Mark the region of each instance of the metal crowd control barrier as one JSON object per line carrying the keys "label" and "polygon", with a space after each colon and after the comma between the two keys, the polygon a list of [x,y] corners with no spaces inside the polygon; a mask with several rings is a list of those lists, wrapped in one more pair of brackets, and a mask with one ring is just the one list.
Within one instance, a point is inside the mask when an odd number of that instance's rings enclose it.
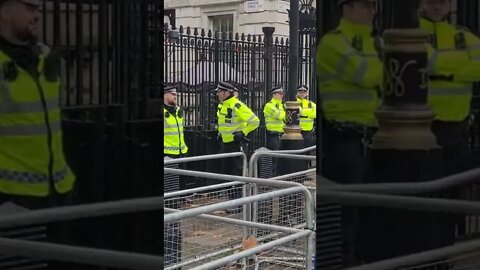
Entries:
{"label": "metal crowd control barrier", "polygon": [[312,160],[316,160],[316,156],[305,155],[297,155],[299,154],[303,154],[314,151],[316,150],[316,146],[312,146],[307,148],[295,150],[289,150],[269,151],[271,150],[265,151],[259,151],[254,153],[251,157],[249,162],[248,171],[248,176],[253,177],[258,177],[258,163],[261,157],[267,157],[286,158],[297,159]]}
{"label": "metal crowd control barrier", "polygon": [[[392,183],[370,184],[337,185],[328,180],[320,179],[319,183],[325,183],[321,188],[327,188],[339,191],[350,191],[371,193],[392,194],[401,194],[406,195],[410,194],[429,193],[445,190],[449,188],[456,188],[460,187],[463,189],[459,195],[461,199],[471,201],[480,201],[480,168],[478,168],[457,174],[430,181],[411,183]],[[467,217],[465,232],[465,236],[480,236],[480,215],[469,214]]]}
{"label": "metal crowd control barrier", "polygon": [[[242,176],[247,176],[248,170],[248,163],[246,154],[242,152],[234,152],[232,153],[227,153],[197,156],[182,158],[168,160],[164,160],[164,166],[192,162],[204,161],[222,159],[236,157],[241,157],[243,162]],[[248,185],[243,182],[237,183],[231,182],[233,183],[229,183],[217,185],[210,185],[209,191],[213,187],[217,187],[223,189],[230,187],[230,193],[237,193],[240,191],[242,192],[242,196],[248,196],[251,194],[251,190]],[[244,205],[242,210],[244,220],[251,220],[251,205]],[[190,191],[195,190],[205,190],[201,188],[195,189],[189,189]],[[241,189],[236,185],[241,185]]]}
{"label": "metal crowd control barrier", "polygon": [[316,197],[316,182],[317,172],[316,168],[312,168],[314,169],[310,169],[293,173],[274,177],[269,179],[272,180],[277,180],[294,182],[299,183],[304,183],[304,184],[308,190],[309,189],[311,193],[314,198]]}
{"label": "metal crowd control barrier", "polygon": [[242,157],[243,163],[243,176],[247,176],[248,171],[247,168],[248,164],[246,155],[242,152],[234,152],[232,153],[227,153],[219,154],[207,155],[190,157],[182,158],[167,160],[164,161],[164,165],[170,165],[182,163],[193,162],[212,160],[236,157]]}
{"label": "metal crowd control barrier", "polygon": [[[252,221],[286,227],[301,228],[306,226],[305,221],[301,218],[303,215],[302,210],[305,203],[299,196],[285,196],[272,200],[268,200],[260,202],[254,202],[252,208],[253,212]],[[280,158],[290,160],[295,160],[316,161],[316,156],[308,155],[304,154],[316,151],[316,146],[312,146],[304,149],[272,151],[267,149],[260,149],[253,154],[249,162],[249,176],[254,177],[264,177],[269,174],[264,171],[263,164],[267,160],[271,162],[271,158]],[[295,182],[303,185],[307,187],[313,195],[315,195],[316,177],[316,168],[304,170],[302,167],[301,171],[273,177],[269,178],[273,180],[278,180],[288,182]],[[253,195],[267,193],[276,190],[268,185],[254,184],[251,186]],[[336,215],[337,213],[332,213],[331,209],[327,209],[327,215]],[[312,207],[316,210],[316,203]],[[278,174],[279,170],[274,170]],[[315,223],[314,228],[318,225]]]}
{"label": "metal crowd control barrier", "polygon": [[[173,264],[167,265],[165,269],[177,269],[188,265],[194,269],[229,269],[232,263],[239,262],[246,269],[312,269],[312,256],[314,252],[314,211],[313,207],[314,203],[310,191],[304,186],[298,183],[227,175],[176,169],[164,168],[164,173],[217,179],[227,181],[228,183],[169,193],[165,195],[166,214],[164,218],[166,240],[175,238],[167,236],[178,232],[168,232],[175,227],[179,227],[182,234],[187,235],[206,246],[184,240],[181,247],[182,251],[176,254],[182,258]],[[225,209],[294,194],[303,193],[304,200],[306,229],[302,229],[255,222],[244,219],[238,219],[232,216],[228,217],[209,215],[210,212],[218,214]],[[267,185],[281,189],[266,193],[244,197],[239,199],[218,201],[211,203],[207,201],[202,202],[194,200],[198,206],[193,208],[183,207],[180,202],[194,194],[207,193],[215,190],[213,194],[215,198],[219,189],[232,187],[232,183]],[[256,240],[261,243],[232,255],[227,255],[242,248],[242,239],[248,236],[254,236]],[[200,231],[200,235],[193,233],[193,229]],[[167,206],[179,207],[179,209],[172,209]],[[305,252],[298,252],[304,248]],[[210,228],[212,232],[205,231]],[[166,245],[177,247],[179,245]]]}
{"label": "metal crowd control barrier", "polygon": [[[163,265],[163,256],[155,256],[151,255],[116,251],[73,246],[13,239],[9,239],[4,237],[0,237],[0,253],[3,254],[68,262],[125,269],[145,270],[162,269]],[[38,225],[42,225],[55,222],[120,214],[133,213],[144,211],[162,210],[164,206],[162,197],[147,198],[81,205],[37,210],[14,214],[0,216],[0,229],[24,226]]]}
{"label": "metal crowd control barrier", "polygon": [[[480,239],[478,240],[470,241],[443,248],[438,249],[392,259],[361,266],[346,269],[349,270],[388,270],[393,269],[412,270],[427,266],[427,267],[440,266],[430,262],[441,261],[449,257],[449,263],[456,265],[453,269],[458,270],[462,269],[465,270],[473,270],[480,269]],[[446,263],[444,260],[442,264]]]}
{"label": "metal crowd control barrier", "polygon": [[[252,210],[253,210],[253,214],[252,221],[262,223],[288,227],[303,228],[306,226],[305,221],[302,217],[306,216],[303,211],[305,208],[306,201],[297,195],[290,195],[288,196],[284,196],[271,200],[267,200],[259,202],[254,202]],[[272,178],[269,180],[276,180],[286,182],[291,182],[301,184],[305,186],[310,192],[315,199],[315,187],[316,169],[311,169]],[[252,194],[254,195],[272,192],[278,189],[278,188],[273,187],[259,183],[257,183],[252,186]],[[311,207],[315,209],[315,202]]]}
{"label": "metal crowd control barrier", "polygon": [[[276,204],[272,201],[267,201],[260,205],[256,201],[253,206],[253,213],[252,221],[273,224],[274,221],[276,225],[287,226],[296,226],[302,223],[297,217],[297,215],[303,215],[295,209],[301,209],[298,204],[306,203],[293,196],[279,198],[280,205],[284,205],[285,209],[278,209],[279,213],[277,219],[272,219],[272,209]],[[315,150],[317,146],[314,146],[303,149],[295,150],[287,150],[273,151],[267,150],[255,152],[251,157],[249,163],[249,176],[257,178],[258,177],[259,165],[258,163],[262,157],[271,157],[301,160],[316,160],[316,156],[306,155],[298,155],[300,154],[307,153]],[[315,169],[306,171],[310,173],[301,172],[275,177],[273,179],[300,183],[304,185],[305,179],[315,183]],[[269,192],[273,190],[272,188],[267,186],[254,184],[252,187],[252,194],[255,195],[261,193]]]}
{"label": "metal crowd control barrier", "polygon": [[[456,213],[480,215],[480,204],[473,202],[469,202],[457,200],[422,198],[392,195],[385,195],[325,190],[317,190],[317,195],[320,200],[325,200],[340,203],[358,206],[377,206],[434,212]],[[355,267],[349,268],[347,270],[377,270],[408,269],[424,269],[423,267],[442,267],[448,266],[453,268],[446,269],[469,269],[467,270],[479,269],[480,265],[479,254],[480,240],[465,242],[447,247],[429,251],[422,252],[410,255]],[[462,267],[469,264],[468,268]]]}
{"label": "metal crowd control barrier", "polygon": [[[388,183],[339,185],[328,182],[317,191],[317,200],[360,206],[378,206],[390,208],[399,208],[408,210],[425,211],[436,213],[455,213],[466,214],[468,218],[480,219],[480,203],[476,201],[470,201],[454,199],[413,197],[407,195],[435,192],[479,181],[480,175],[480,168],[432,181],[412,183]],[[467,270],[480,269],[480,236],[478,230],[470,230],[471,237],[476,240],[470,241],[461,241],[449,246],[432,250],[359,266],[347,269],[354,270],[427,269],[463,269]],[[478,200],[478,197],[465,199]]]}

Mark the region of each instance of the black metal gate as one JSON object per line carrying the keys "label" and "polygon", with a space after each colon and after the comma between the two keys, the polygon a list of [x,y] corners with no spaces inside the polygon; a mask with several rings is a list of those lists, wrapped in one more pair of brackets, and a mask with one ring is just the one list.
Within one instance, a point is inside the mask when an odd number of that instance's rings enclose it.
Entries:
{"label": "black metal gate", "polygon": [[[161,16],[162,2],[151,0],[44,0],[42,9],[43,15],[43,28],[41,40],[53,50],[60,51],[63,83],[61,101],[63,112],[62,126],[66,156],[77,178],[75,203],[86,203],[160,195],[164,193],[161,173],[162,159],[162,123],[158,113],[160,108],[161,61],[163,16]],[[147,213],[133,217],[105,218],[102,223],[97,220],[78,222],[75,244],[98,247],[160,253],[161,247],[154,234],[160,234],[160,212],[156,219]]]}
{"label": "black metal gate", "polygon": [[[179,26],[179,36],[173,39],[169,37],[169,29],[165,25],[164,64],[164,80],[167,85],[176,85],[179,90],[179,104],[185,111],[186,132],[185,136],[191,155],[204,155],[218,152],[217,130],[215,130],[217,101],[214,91],[217,82],[223,80],[234,84],[239,90],[240,94],[239,99],[246,103],[260,118],[263,113],[263,106],[270,98],[269,90],[272,86],[279,85],[287,86],[289,39],[275,37],[270,39],[268,35],[256,35],[213,32],[209,30]],[[299,84],[307,84],[310,88],[310,99],[316,100],[316,87],[314,59],[316,39],[315,28],[306,24],[305,30],[301,31],[300,53]],[[265,127],[262,126],[254,132],[247,154],[251,155],[255,149],[265,146]],[[271,60],[271,65],[266,64]]]}

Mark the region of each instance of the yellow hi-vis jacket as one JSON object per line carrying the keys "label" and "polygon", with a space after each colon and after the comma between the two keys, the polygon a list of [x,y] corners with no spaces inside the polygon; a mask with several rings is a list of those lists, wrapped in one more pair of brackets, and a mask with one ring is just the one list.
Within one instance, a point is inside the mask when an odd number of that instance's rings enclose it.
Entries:
{"label": "yellow hi-vis jacket", "polygon": [[449,121],[461,121],[465,119],[470,111],[470,104],[472,96],[472,90],[473,82],[480,81],[480,41],[477,37],[467,30],[452,25],[445,21],[439,22],[435,22],[422,18],[420,20],[420,27],[429,33],[430,37],[430,43],[433,48],[429,56],[429,75],[441,75],[448,76],[453,75],[453,81],[443,80],[433,80],[429,82],[429,104],[436,115],[436,120]]}
{"label": "yellow hi-vis jacket", "polygon": [[304,131],[312,131],[314,126],[314,124],[316,117],[316,104],[312,101],[310,101],[306,99],[297,98],[297,102],[301,103],[300,109],[299,124],[303,132]]}
{"label": "yellow hi-vis jacket", "polygon": [[266,128],[267,131],[278,132],[283,133],[285,124],[285,118],[286,114],[283,102],[280,100],[272,98],[269,102],[265,104],[263,112],[265,120]]}
{"label": "yellow hi-vis jacket", "polygon": [[[40,75],[35,77],[19,66],[14,64],[12,60],[7,54],[0,52],[0,193],[25,196],[45,197],[49,195],[51,182],[57,193],[65,193],[73,189],[75,178],[65,160],[62,144],[61,119],[61,113],[59,105],[60,80],[48,81],[44,74],[44,67],[45,59],[49,52],[47,47],[41,45],[42,53],[39,58],[38,70]],[[14,79],[8,76],[7,66],[15,70],[16,75]]]}
{"label": "yellow hi-vis jacket", "polygon": [[333,31],[325,35],[321,40],[318,46],[316,59],[317,63],[317,71],[319,82],[319,91],[323,102],[322,106],[327,120],[332,120],[362,124],[368,126],[376,126],[374,112],[380,104],[379,90],[382,84],[383,76],[383,66],[375,48],[375,40],[371,35],[372,27],[352,23],[343,18],[338,27]]}
{"label": "yellow hi-vis jacket", "polygon": [[173,115],[164,108],[164,154],[175,155],[185,154],[188,152],[188,148],[184,140],[184,127],[183,118],[180,114],[179,116],[180,108],[176,106],[175,111],[175,115]]}
{"label": "yellow hi-vis jacket", "polygon": [[234,141],[234,137],[233,133],[239,131],[243,132],[245,136],[259,127],[260,121],[258,117],[254,114],[252,110],[245,105],[245,104],[234,97],[230,97],[222,102],[220,108],[217,112],[218,130],[222,138],[223,143],[228,143]]}

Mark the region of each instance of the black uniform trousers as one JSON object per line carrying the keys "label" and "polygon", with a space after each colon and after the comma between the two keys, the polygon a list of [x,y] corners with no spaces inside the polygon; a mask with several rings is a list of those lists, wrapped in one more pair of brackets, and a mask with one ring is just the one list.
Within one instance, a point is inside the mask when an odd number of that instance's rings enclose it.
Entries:
{"label": "black uniform trousers", "polygon": [[[368,130],[362,126],[351,123],[339,123],[328,121],[324,121],[321,139],[323,147],[322,171],[322,175],[328,179],[343,184],[356,184],[364,182],[366,175],[367,166],[366,147],[365,143],[369,141],[374,132],[373,129]],[[344,266],[356,265],[356,257],[355,253],[358,248],[358,244],[356,237],[359,227],[359,207],[349,206],[341,206],[341,234]]]}
{"label": "black uniform trousers", "polygon": [[[170,266],[181,262],[182,252],[182,234],[179,222],[172,222],[174,223],[164,224],[165,228],[164,232],[164,266]],[[187,154],[174,155],[168,154],[163,155],[175,159],[182,158],[187,156]],[[179,176],[180,186],[180,190],[183,190],[184,188],[185,176]],[[180,170],[185,168],[185,163],[180,163],[179,166]],[[182,201],[178,201],[178,205],[174,206],[174,208],[179,209]]]}
{"label": "black uniform trousers", "polygon": [[282,133],[278,132],[274,132],[266,130],[266,148],[270,150],[275,151],[280,150],[281,146],[281,139]]}
{"label": "black uniform trousers", "polygon": [[[277,151],[281,149],[281,143],[282,145],[281,139],[282,133],[269,131],[267,129],[266,134],[266,148],[273,151]],[[278,176],[277,175],[278,167],[277,169],[278,159],[276,158],[272,158],[272,177]]]}
{"label": "black uniform trousers", "polygon": [[[273,224],[273,219],[272,221],[273,213],[273,199],[268,199],[258,203],[258,221],[264,223]],[[273,151],[281,150],[281,139],[282,133],[269,131],[267,129],[266,134],[266,148]],[[277,176],[278,167],[278,159],[269,157],[265,157],[266,160],[271,159],[272,165],[271,176],[273,177]],[[271,187],[259,186],[259,193],[265,193],[269,192],[273,190]],[[261,231],[264,232],[266,235],[266,231]]]}
{"label": "black uniform trousers", "polygon": [[307,148],[314,145],[313,131],[302,131],[301,133],[303,137],[304,141],[304,147]]}
{"label": "black uniform trousers", "polygon": [[[443,148],[443,154],[442,175],[447,176],[460,173],[473,167],[472,156],[469,144],[468,121],[455,122],[435,121],[432,124],[432,130],[437,139],[437,143]],[[440,245],[446,245],[453,244],[455,240],[455,225],[459,234],[464,234],[466,229],[466,219],[465,215],[459,214],[455,215],[445,214],[436,227],[440,230],[438,239]],[[461,199],[461,191],[469,187],[468,186],[450,188],[447,190],[440,191],[432,196],[443,198]]]}
{"label": "black uniform trousers", "polygon": [[[233,157],[224,159],[224,174],[238,176],[242,176],[243,172],[243,161],[241,157]],[[235,142],[223,143],[222,146],[222,153],[242,152],[242,143],[233,141]],[[229,200],[237,199],[242,197],[242,193],[239,188],[236,188],[229,193]]]}

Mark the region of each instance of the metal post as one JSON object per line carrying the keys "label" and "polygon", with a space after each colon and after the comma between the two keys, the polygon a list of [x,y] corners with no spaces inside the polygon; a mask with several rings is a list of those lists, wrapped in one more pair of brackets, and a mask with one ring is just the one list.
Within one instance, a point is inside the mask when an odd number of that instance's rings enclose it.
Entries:
{"label": "metal post", "polygon": [[[303,138],[301,134],[301,129],[299,125],[299,108],[300,104],[296,101],[296,88],[298,80],[299,30],[299,0],[290,1],[289,19],[290,31],[289,54],[288,87],[287,92],[289,101],[285,102],[286,116],[286,124],[284,128],[284,133],[282,137],[282,142],[281,149],[284,150],[300,149],[303,145]],[[282,173],[293,172],[299,170],[294,164],[294,162],[285,163],[280,160],[277,164],[279,168],[282,168],[288,171]]]}
{"label": "metal post", "polygon": [[298,68],[299,46],[299,0],[290,1],[289,20],[289,33],[290,37],[289,50],[289,70],[288,75],[288,100],[292,101],[296,100],[296,89],[298,82]]}
{"label": "metal post", "polygon": [[273,86],[272,85],[272,79],[273,69],[272,65],[273,53],[272,49],[273,43],[273,34],[275,30],[275,27],[262,27],[262,30],[265,36],[264,40],[265,46],[265,51],[264,55],[265,63],[265,93],[269,93]]}
{"label": "metal post", "polygon": [[[383,60],[385,68],[382,106],[375,112],[380,128],[373,138],[371,148],[371,159],[369,164],[371,173],[368,180],[372,182],[416,182],[434,179],[441,176],[441,149],[436,143],[436,139],[430,128],[435,115],[427,104],[428,88],[426,33],[418,28],[419,24],[417,14],[418,0],[392,1],[393,8],[392,28],[384,32],[385,46]],[[361,229],[358,233],[361,238],[362,261],[370,262],[417,252],[432,247],[433,241],[440,243],[432,237],[433,229],[433,214],[421,212],[415,212],[403,210],[389,210],[378,208],[372,208],[365,212],[365,220],[362,219]]]}
{"label": "metal post", "polygon": [[[298,78],[299,38],[299,33],[300,29],[299,20],[299,0],[290,0],[289,21],[290,31],[289,54],[288,87],[287,92],[288,100],[285,104],[286,116],[286,124],[284,128],[284,133],[281,139],[281,150],[293,150],[303,148],[304,142],[299,123],[300,105],[296,98],[296,88],[299,82]],[[284,201],[287,205],[279,212],[279,219],[291,222],[293,226],[297,222],[293,215],[301,205],[301,198],[295,195],[291,195],[279,199]],[[291,160],[280,158],[276,164],[277,168],[276,173],[280,175],[288,174],[293,172],[306,170],[308,167],[308,162],[301,160]],[[307,258],[307,267],[311,263],[310,258]]]}

